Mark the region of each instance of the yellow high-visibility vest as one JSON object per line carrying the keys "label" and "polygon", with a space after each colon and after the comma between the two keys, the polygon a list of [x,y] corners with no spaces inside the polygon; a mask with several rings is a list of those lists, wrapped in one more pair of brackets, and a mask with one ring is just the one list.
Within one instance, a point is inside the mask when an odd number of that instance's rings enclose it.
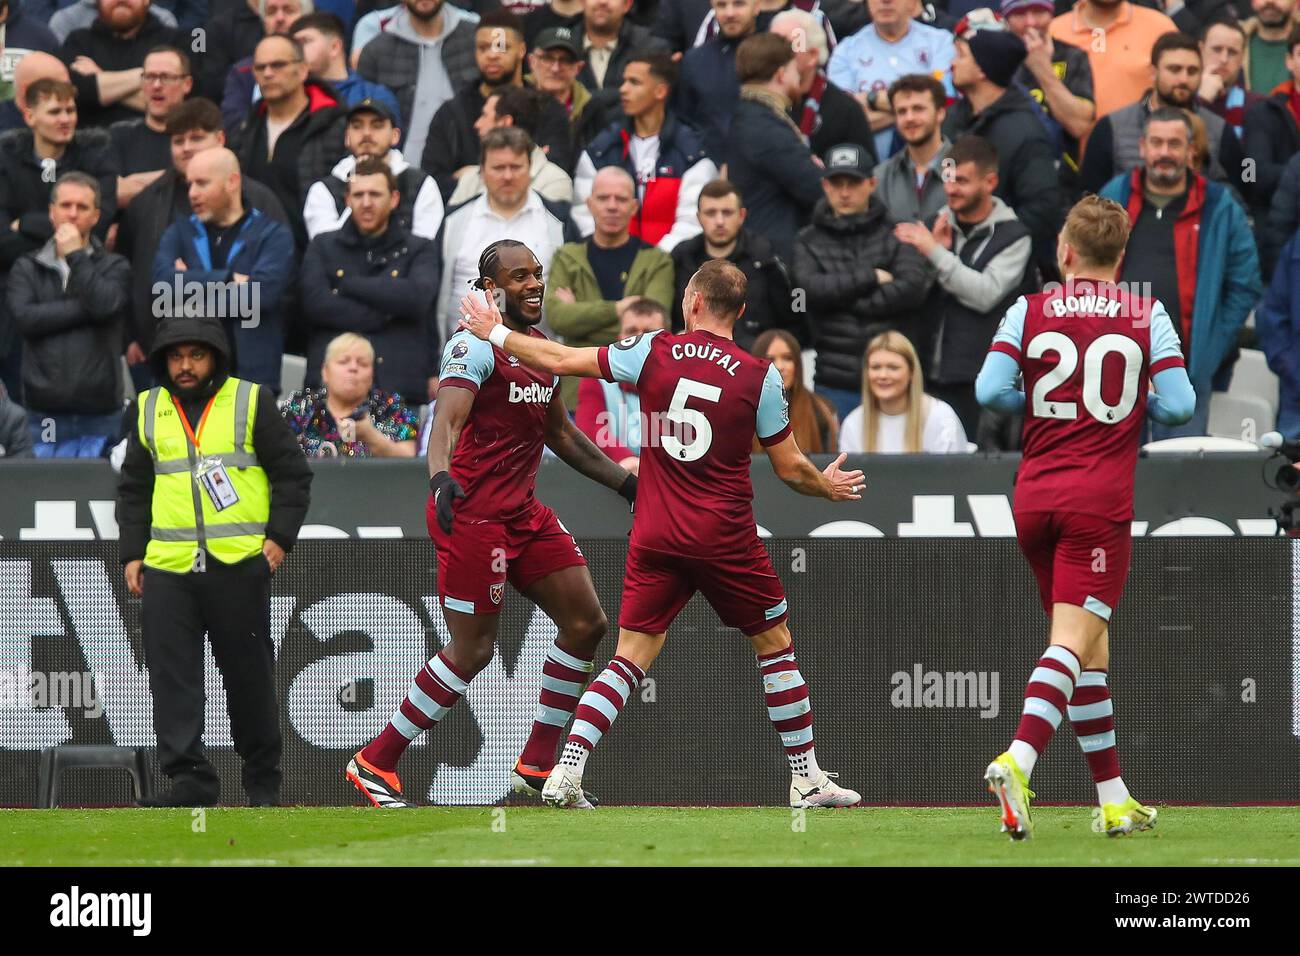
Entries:
{"label": "yellow high-visibility vest", "polygon": [[[203,569],[203,551],[228,565],[261,553],[269,514],[270,496],[268,479],[257,458],[253,440],[258,385],[229,376],[212,400],[196,431],[198,447],[191,440],[171,393],[159,386],[138,395],[138,436],[153,458],[155,479],[152,501],[150,537],[144,562],[147,567],[178,573]],[[221,461],[240,500],[219,512],[195,477],[195,468],[201,458],[216,458]]]}

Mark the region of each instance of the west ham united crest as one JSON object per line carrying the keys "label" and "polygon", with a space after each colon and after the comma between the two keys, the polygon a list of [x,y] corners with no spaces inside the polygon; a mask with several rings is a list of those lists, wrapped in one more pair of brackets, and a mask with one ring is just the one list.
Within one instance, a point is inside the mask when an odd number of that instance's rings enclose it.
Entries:
{"label": "west ham united crest", "polygon": [[493,604],[497,605],[501,604],[504,593],[504,582],[491,584],[489,590],[489,595]]}

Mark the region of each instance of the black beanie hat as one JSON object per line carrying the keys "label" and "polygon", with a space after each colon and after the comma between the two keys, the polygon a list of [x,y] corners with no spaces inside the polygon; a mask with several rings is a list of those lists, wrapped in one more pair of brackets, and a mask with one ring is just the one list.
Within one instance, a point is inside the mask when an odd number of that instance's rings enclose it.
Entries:
{"label": "black beanie hat", "polygon": [[1026,49],[1021,39],[1014,34],[1003,30],[981,29],[975,31],[968,41],[973,56],[981,70],[992,83],[1000,87],[1010,87],[1014,75],[1026,56]]}

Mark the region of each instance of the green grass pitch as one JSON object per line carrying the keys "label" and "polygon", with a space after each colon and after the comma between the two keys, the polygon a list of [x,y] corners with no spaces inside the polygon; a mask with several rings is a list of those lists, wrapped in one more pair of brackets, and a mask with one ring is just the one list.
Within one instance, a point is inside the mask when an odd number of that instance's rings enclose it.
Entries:
{"label": "green grass pitch", "polygon": [[798,813],[778,808],[602,808],[592,812],[562,812],[540,807],[427,808],[388,812],[364,808],[207,809],[201,816],[190,810],[0,810],[0,866],[167,865],[286,866],[611,865],[1019,865],[1128,866],[1300,865],[1300,808],[1162,807],[1157,830],[1113,840],[1091,830],[1090,808],[1037,808],[1035,840],[1014,844],[998,832],[996,809],[988,808],[866,808]]}

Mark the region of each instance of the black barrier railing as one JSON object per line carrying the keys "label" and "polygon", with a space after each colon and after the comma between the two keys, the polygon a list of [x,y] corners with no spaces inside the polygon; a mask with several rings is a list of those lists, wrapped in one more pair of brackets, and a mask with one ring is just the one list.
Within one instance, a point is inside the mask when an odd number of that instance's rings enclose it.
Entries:
{"label": "black barrier railing", "polygon": [[[811,688],[819,760],[875,804],[966,804],[983,802],[980,774],[1014,732],[1025,681],[1045,640],[1046,623],[1032,578],[1013,540],[798,538],[766,542],[787,590],[799,661]],[[1160,538],[1135,541],[1132,573],[1112,628],[1111,680],[1121,763],[1133,792],[1146,801],[1205,803],[1300,802],[1300,716],[1297,712],[1300,642],[1292,543],[1286,539]],[[297,804],[353,804],[359,799],[341,775],[346,759],[384,725],[420,665],[445,639],[428,543],[397,541],[302,542],[274,579],[271,615],[284,739],[284,800]],[[152,720],[139,631],[139,601],[126,596],[113,544],[4,541],[0,557],[0,806],[31,806],[36,796],[38,751],[61,743],[152,745]],[[752,652],[697,596],[677,619],[664,654],[589,763],[586,785],[610,804],[781,804],[789,781],[780,747],[767,718]],[[421,803],[476,804],[498,801],[532,722],[544,654],[556,632],[549,621],[513,591],[504,602],[498,655],[449,717],[407,753],[400,768],[409,794]],[[1043,802],[1091,802],[1092,788],[1072,733],[1064,727],[1034,775]],[[209,660],[207,737],[227,803],[243,801],[219,678]],[[625,545],[615,540],[582,540],[602,604],[616,623]],[[127,777],[82,770],[62,782],[62,804],[106,805],[128,802]],[[612,628],[597,663],[613,655]]]}

